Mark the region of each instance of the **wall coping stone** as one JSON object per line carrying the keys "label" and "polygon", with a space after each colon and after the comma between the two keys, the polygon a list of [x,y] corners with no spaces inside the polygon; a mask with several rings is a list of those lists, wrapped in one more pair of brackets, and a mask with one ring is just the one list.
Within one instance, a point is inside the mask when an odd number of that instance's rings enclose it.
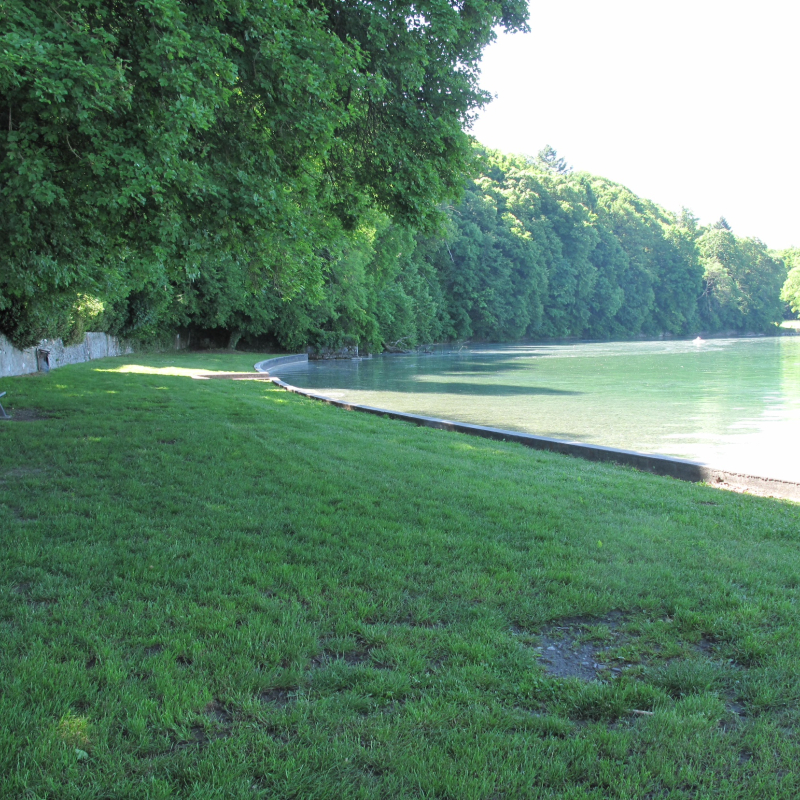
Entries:
{"label": "wall coping stone", "polygon": [[269,374],[269,370],[282,365],[298,363],[308,363],[308,354],[298,354],[275,357],[258,362],[253,366],[256,371]]}

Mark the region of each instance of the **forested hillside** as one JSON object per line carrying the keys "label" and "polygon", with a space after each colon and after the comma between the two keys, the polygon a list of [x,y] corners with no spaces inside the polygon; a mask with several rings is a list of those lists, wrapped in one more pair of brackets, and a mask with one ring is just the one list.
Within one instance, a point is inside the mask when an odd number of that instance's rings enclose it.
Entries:
{"label": "forested hillside", "polygon": [[[357,342],[374,350],[399,342],[401,346],[445,340],[506,341],[529,337],[576,337],[601,338],[725,331],[752,332],[768,330],[783,317],[784,303],[780,297],[787,270],[785,259],[772,255],[761,241],[736,237],[723,219],[704,229],[687,210],[678,217],[607,179],[567,170],[552,150],[532,160],[477,150],[479,177],[466,181],[462,202],[445,208],[448,223],[438,235],[423,235],[376,212],[357,229],[327,266],[324,284],[314,293],[303,293],[287,302],[274,295],[259,311],[269,334],[284,347],[294,350],[307,344],[330,347]],[[223,330],[256,331],[253,316],[246,310],[220,323]],[[193,286],[198,300],[204,293],[202,280]]]}
{"label": "forested hillside", "polygon": [[571,170],[550,147],[531,159],[481,151],[465,133],[475,112],[489,99],[478,87],[480,55],[497,24],[508,30],[526,29],[524,0],[495,2],[353,3],[346,0],[277,4],[151,0],[121,4],[105,0],[68,0],[52,6],[12,0],[4,6],[0,55],[0,105],[8,114],[0,140],[3,214],[0,218],[0,330],[21,346],[55,335],[74,341],[90,328],[150,342],[187,329],[221,342],[267,340],[289,349],[357,343],[372,350],[451,339],[512,340],[527,337],[605,337],[766,330],[790,308],[800,310],[796,251],[772,255],[761,241],[737,237],[724,220],[704,229],[687,210],[678,217],[607,179]]}

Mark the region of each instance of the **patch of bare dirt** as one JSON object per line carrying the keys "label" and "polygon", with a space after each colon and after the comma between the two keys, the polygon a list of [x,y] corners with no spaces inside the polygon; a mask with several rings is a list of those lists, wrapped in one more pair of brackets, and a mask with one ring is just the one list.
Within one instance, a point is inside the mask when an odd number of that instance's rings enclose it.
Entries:
{"label": "patch of bare dirt", "polygon": [[19,409],[21,408],[11,409],[7,408],[6,410],[10,418],[6,420],[0,418],[0,422],[4,421],[11,422],[18,422],[35,421],[48,419],[52,416],[48,413],[38,409]]}
{"label": "patch of bare dirt", "polygon": [[[621,629],[629,617],[622,611],[613,611],[602,617],[574,617],[563,619],[542,629],[538,636],[539,643],[534,649],[542,666],[549,674],[564,678],[577,678],[588,681],[608,680],[618,676],[633,665],[612,657],[609,652],[624,643],[627,638]],[[518,629],[511,629],[515,635],[525,634]]]}
{"label": "patch of bare dirt", "polygon": [[216,722],[229,726],[233,719],[231,711],[218,701],[214,700],[205,707],[204,713],[208,718]]}
{"label": "patch of bare dirt", "polygon": [[379,669],[385,666],[373,657],[373,648],[362,637],[358,637],[353,641],[354,647],[344,647],[330,643],[327,643],[320,653],[311,660],[311,668],[320,668],[336,661],[342,661],[351,666],[366,664]]}
{"label": "patch of bare dirt", "polygon": [[731,697],[728,693],[726,697],[725,707],[728,713],[728,716],[719,721],[719,728],[726,733],[733,731],[742,723],[747,719],[747,711],[744,705]]}
{"label": "patch of bare dirt", "polygon": [[0,475],[0,485],[19,480],[36,477],[46,474],[46,470],[39,468],[32,468],[18,467],[3,471]]}
{"label": "patch of bare dirt", "polygon": [[228,738],[231,734],[231,728],[233,720],[233,715],[230,710],[217,700],[214,700],[204,708],[203,713],[215,727],[211,729],[202,725],[194,725],[189,729],[189,738],[174,741],[170,752],[175,752],[191,747],[202,747],[215,740]]}
{"label": "patch of bare dirt", "polygon": [[273,704],[278,707],[284,707],[294,700],[289,693],[297,690],[296,689],[274,688],[263,691],[259,696],[260,703],[269,704]]}
{"label": "patch of bare dirt", "polygon": [[208,731],[202,726],[196,725],[191,727],[190,734],[188,739],[174,742],[171,752],[182,750],[193,746],[202,747],[215,740],[227,738],[230,736],[230,731],[226,729],[215,731]]}
{"label": "patch of bare dirt", "polygon": [[709,655],[713,652],[714,646],[714,642],[710,639],[702,635],[699,640],[692,644],[693,649],[702,654]]}

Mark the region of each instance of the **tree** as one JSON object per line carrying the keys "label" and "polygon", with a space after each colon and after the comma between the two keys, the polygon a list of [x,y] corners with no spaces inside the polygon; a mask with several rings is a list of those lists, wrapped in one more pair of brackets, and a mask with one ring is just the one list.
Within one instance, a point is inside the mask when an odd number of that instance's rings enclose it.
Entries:
{"label": "tree", "polygon": [[765,245],[757,239],[739,239],[730,230],[713,225],[697,240],[704,272],[704,284],[699,309],[705,327],[712,330],[731,329],[742,331],[755,331],[766,330],[781,319],[783,310],[780,298],[781,287],[785,279],[786,271],[783,261],[770,255]]}
{"label": "tree", "polygon": [[789,306],[794,314],[800,317],[800,267],[795,267],[789,273],[782,289],[781,296],[782,301]]}
{"label": "tree", "polygon": [[785,265],[788,270],[788,274],[782,288],[781,295],[781,299],[791,310],[795,315],[800,316],[800,248],[790,248],[782,252],[781,256]]}
{"label": "tree", "polygon": [[[407,223],[430,225],[437,203],[460,186],[470,153],[465,127],[488,97],[477,87],[478,62],[497,24],[509,30],[525,30],[525,1],[367,3],[351,0],[269,2],[157,0],[65,0],[51,4],[9,0],[3,6],[0,55],[0,107],[9,123],[0,138],[0,181],[4,211],[0,224],[0,328],[22,344],[59,331],[53,321],[68,319],[81,293],[99,297],[122,332],[150,332],[186,316],[180,298],[222,271],[242,276],[235,287],[227,279],[210,281],[219,291],[229,284],[237,307],[267,291],[281,297],[322,284],[326,249],[338,243],[373,203]],[[194,322],[205,325],[220,319],[216,310]]]}
{"label": "tree", "polygon": [[564,158],[559,157],[556,150],[549,145],[545,145],[538,153],[535,159],[532,163],[557,174],[564,175],[571,173],[572,169],[567,163]]}
{"label": "tree", "polygon": [[710,229],[718,230],[731,231],[732,229],[730,225],[724,216],[721,216],[717,221],[710,225]]}

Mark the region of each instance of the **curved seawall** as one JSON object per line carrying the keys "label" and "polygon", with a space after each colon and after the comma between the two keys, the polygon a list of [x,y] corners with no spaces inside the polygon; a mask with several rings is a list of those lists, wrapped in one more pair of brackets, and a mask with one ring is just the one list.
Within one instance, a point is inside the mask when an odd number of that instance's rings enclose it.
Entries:
{"label": "curved seawall", "polygon": [[[800,484],[792,482],[729,471],[691,460],[539,436],[521,432],[441,419],[342,401],[285,383],[280,378],[270,375],[270,380],[276,385],[288,391],[347,410],[356,411],[408,422],[425,427],[456,432],[493,440],[514,442],[533,448],[600,462],[608,462],[631,467],[641,471],[691,482],[703,482],[721,487],[778,497],[800,502]],[[308,361],[307,355],[294,355],[265,360],[255,365],[257,371],[269,374],[270,368]]]}
{"label": "curved seawall", "polygon": [[284,365],[298,363],[304,363],[308,362],[308,354],[298,354],[296,355],[291,355],[276,357],[264,360],[254,365],[256,371],[269,374],[269,369]]}

